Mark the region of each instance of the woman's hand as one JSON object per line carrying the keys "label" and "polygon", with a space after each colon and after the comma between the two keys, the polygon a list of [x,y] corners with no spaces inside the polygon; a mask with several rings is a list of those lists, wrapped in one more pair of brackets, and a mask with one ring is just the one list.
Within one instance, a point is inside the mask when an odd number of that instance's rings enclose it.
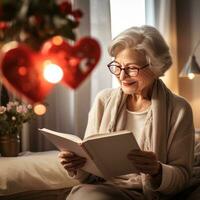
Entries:
{"label": "woman's hand", "polygon": [[86,162],[86,158],[81,157],[72,152],[68,151],[61,151],[58,156],[60,158],[60,162],[68,172],[71,172],[76,174],[78,169],[82,168],[85,164]]}
{"label": "woman's hand", "polygon": [[156,176],[160,174],[161,170],[161,165],[158,161],[156,156],[154,152],[146,151],[136,150],[132,150],[128,155],[128,159],[131,160],[134,166],[138,171],[139,172],[151,175],[152,176]]}

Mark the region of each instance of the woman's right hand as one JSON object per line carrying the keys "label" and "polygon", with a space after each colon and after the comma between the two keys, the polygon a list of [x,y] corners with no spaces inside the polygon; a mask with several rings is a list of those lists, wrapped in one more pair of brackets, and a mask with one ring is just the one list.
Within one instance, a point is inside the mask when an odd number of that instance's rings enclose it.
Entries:
{"label": "woman's right hand", "polygon": [[78,169],[82,168],[85,164],[86,162],[86,158],[82,157],[79,156],[72,152],[68,151],[61,151],[58,156],[60,158],[60,162],[63,166],[68,172],[71,172],[76,174]]}

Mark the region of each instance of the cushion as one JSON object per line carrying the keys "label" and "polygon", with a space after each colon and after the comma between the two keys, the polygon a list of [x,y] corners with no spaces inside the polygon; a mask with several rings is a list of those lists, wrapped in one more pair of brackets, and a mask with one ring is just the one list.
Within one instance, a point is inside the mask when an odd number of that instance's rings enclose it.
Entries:
{"label": "cushion", "polygon": [[35,153],[27,152],[23,153],[21,156],[15,157],[0,157],[0,195],[8,195],[16,193],[34,190],[51,190],[63,188],[71,187],[78,184],[78,181],[70,178],[67,173],[67,172],[59,162],[58,156],[58,151],[48,151],[46,152],[39,152]]}

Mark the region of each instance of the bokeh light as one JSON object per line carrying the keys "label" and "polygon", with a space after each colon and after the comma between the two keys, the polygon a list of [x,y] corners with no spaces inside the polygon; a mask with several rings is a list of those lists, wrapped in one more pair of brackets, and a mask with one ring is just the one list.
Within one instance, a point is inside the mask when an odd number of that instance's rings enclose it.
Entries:
{"label": "bokeh light", "polygon": [[36,115],[40,115],[40,116],[45,114],[47,110],[46,106],[42,104],[39,103],[33,106],[35,107],[33,108],[34,112]]}
{"label": "bokeh light", "polygon": [[45,61],[44,65],[44,69],[43,74],[44,78],[49,82],[54,84],[60,82],[63,77],[63,72],[62,68],[57,65],[52,63],[49,61]]}

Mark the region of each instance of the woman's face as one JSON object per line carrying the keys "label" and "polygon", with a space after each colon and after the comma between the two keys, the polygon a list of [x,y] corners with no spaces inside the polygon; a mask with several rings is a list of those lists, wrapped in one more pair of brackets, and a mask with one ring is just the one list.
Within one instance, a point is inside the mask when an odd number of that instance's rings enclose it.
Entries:
{"label": "woman's face", "polygon": [[128,48],[123,50],[118,53],[115,59],[116,62],[121,65],[122,68],[133,67],[141,68],[144,66],[148,66],[144,68],[140,70],[139,69],[137,76],[129,76],[123,69],[121,72],[117,77],[121,85],[122,91],[126,94],[141,94],[145,91],[151,89],[152,84],[155,80],[155,76],[147,64],[149,64],[147,60],[145,55],[142,53],[133,49]]}

